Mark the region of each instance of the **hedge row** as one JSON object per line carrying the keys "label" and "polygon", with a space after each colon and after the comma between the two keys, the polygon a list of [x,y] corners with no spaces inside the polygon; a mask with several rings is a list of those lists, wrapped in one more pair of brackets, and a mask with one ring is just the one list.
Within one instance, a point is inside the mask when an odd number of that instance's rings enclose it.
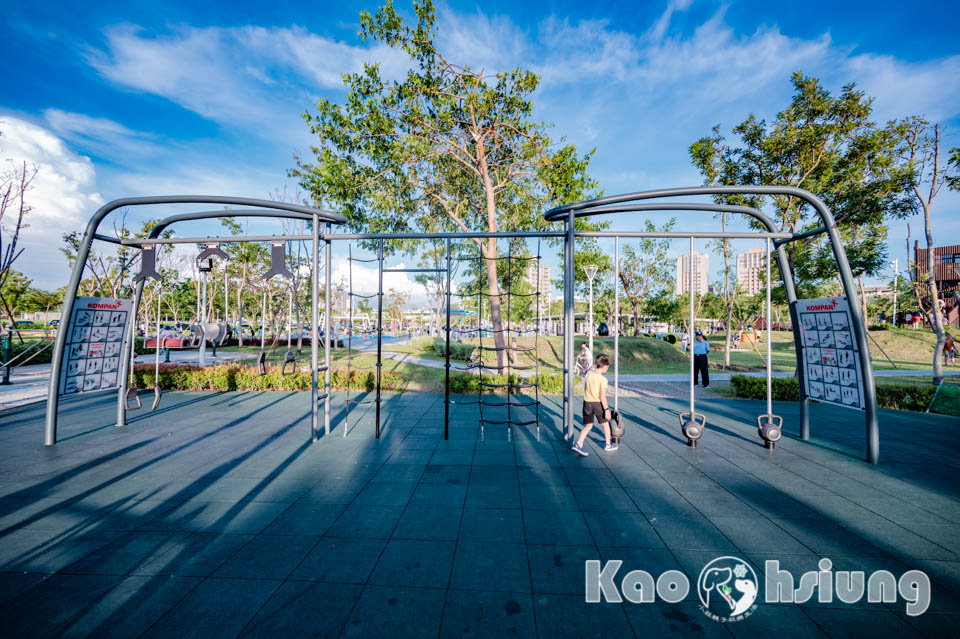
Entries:
{"label": "hedge row", "polygon": [[[936,391],[936,387],[932,385],[888,384],[876,385],[878,406],[884,408],[915,411],[925,411]],[[752,399],[766,399],[766,378],[736,375],[731,378],[731,385],[737,397]],[[773,399],[779,401],[799,401],[799,386],[797,378],[774,378],[772,386]]]}
{"label": "hedge row", "polygon": [[[160,388],[171,390],[209,390],[232,391],[269,390],[309,390],[311,386],[311,376],[308,372],[300,370],[284,377],[278,367],[269,368],[266,375],[260,376],[254,367],[231,364],[200,368],[182,364],[161,364],[159,374]],[[374,391],[376,386],[375,371],[362,371],[352,370],[349,376],[349,386],[352,391]],[[137,364],[134,369],[134,385],[141,388],[153,388],[155,371],[153,364]],[[406,381],[394,372],[383,371],[381,377],[381,390],[398,391],[405,389]],[[347,371],[334,369],[331,373],[331,385],[334,390],[340,391],[347,390]]]}
{"label": "hedge row", "polygon": [[[524,388],[523,386],[533,381],[533,378],[524,378],[514,374],[509,375],[497,374],[484,374],[482,385],[479,375],[459,373],[450,375],[450,392],[465,394],[484,392],[507,392],[508,390],[512,393],[533,392],[533,388]],[[538,379],[539,383],[539,394],[562,394],[562,375],[555,375],[541,374]],[[508,383],[516,386],[507,387]]]}
{"label": "hedge row", "polygon": [[[474,350],[477,346],[473,344],[467,344],[455,342],[450,342],[450,358],[454,360],[464,361],[468,361]],[[435,339],[433,346],[434,352],[441,357],[446,357],[445,348],[446,344],[445,340]]]}
{"label": "hedge row", "polygon": [[436,338],[430,336],[420,335],[421,336],[416,336],[411,339],[411,345],[417,350],[421,352],[428,352],[433,351],[436,340]]}
{"label": "hedge row", "polygon": [[[220,391],[309,390],[311,386],[311,377],[308,372],[299,370],[289,376],[283,376],[278,367],[269,368],[266,375],[260,376],[254,368],[234,363],[202,368],[181,364],[161,364],[159,373],[160,387],[167,390],[216,390]],[[450,375],[450,390],[454,393],[477,393],[482,389],[477,374],[455,373]],[[351,391],[374,391],[376,386],[376,376],[374,371],[362,371],[352,370],[349,377],[349,387]],[[155,371],[154,364],[137,364],[134,368],[134,386],[141,388],[153,388]],[[396,372],[383,371],[381,377],[381,389],[387,391],[403,391],[408,381]],[[540,392],[546,394],[559,394],[562,389],[562,377],[558,375],[540,375]],[[506,392],[507,377],[503,375],[484,375],[483,392]],[[331,370],[331,385],[334,391],[347,391],[347,370]],[[511,374],[509,383],[520,384],[530,381]],[[512,393],[531,389],[511,388]]]}

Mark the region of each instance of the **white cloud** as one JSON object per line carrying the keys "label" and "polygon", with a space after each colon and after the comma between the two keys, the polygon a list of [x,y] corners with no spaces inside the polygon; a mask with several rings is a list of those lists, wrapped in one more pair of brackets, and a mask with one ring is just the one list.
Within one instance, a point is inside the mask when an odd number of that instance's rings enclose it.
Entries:
{"label": "white cloud", "polygon": [[129,159],[130,155],[141,156],[163,151],[155,136],[132,130],[125,126],[110,119],[93,117],[84,114],[68,112],[54,108],[43,110],[44,119],[54,133],[66,140],[92,150],[102,157],[114,159]]}
{"label": "white cloud", "polygon": [[122,87],[161,96],[215,122],[251,127],[262,137],[294,132],[303,133],[304,127],[297,116],[312,103],[310,96],[317,91],[343,88],[341,73],[361,71],[364,61],[380,61],[385,77],[396,77],[405,71],[407,58],[383,45],[372,47],[356,46],[317,35],[297,26],[287,28],[250,26],[232,28],[179,26],[166,35],[151,36],[140,27],[126,24],[111,27],[105,30],[106,50],[90,49],[86,55],[87,62],[105,78]]}
{"label": "white cloud", "polygon": [[64,285],[57,276],[63,271],[64,259],[57,249],[61,244],[61,234],[67,231],[83,228],[90,217],[104,201],[96,189],[96,174],[91,159],[75,153],[59,138],[48,130],[24,120],[7,115],[0,115],[0,158],[3,162],[3,170],[8,170],[25,162],[36,167],[37,172],[31,188],[27,193],[27,201],[32,210],[26,220],[27,227],[22,232],[19,245],[26,250],[14,267],[37,279],[37,284],[53,288]]}
{"label": "white cloud", "polygon": [[[424,287],[413,279],[412,274],[408,273],[384,272],[383,277],[383,288],[385,296],[392,289],[404,295],[407,301],[406,307],[412,307],[420,305],[426,302],[426,295]],[[352,268],[352,289],[355,294],[366,295],[376,294],[378,288],[378,269],[376,264],[367,264],[354,262]],[[345,257],[333,258],[332,281],[335,286],[342,282],[346,285],[350,280],[350,263]],[[395,264],[391,263],[384,268],[415,268],[400,262]],[[374,297],[367,300],[369,304],[375,308],[378,300]],[[371,256],[361,256],[355,251],[355,258],[366,259]]]}

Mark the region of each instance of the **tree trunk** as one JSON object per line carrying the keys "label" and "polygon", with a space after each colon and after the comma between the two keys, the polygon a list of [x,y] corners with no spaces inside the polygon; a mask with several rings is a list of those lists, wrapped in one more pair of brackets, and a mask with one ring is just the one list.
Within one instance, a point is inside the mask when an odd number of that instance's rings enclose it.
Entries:
{"label": "tree trunk", "polygon": [[630,298],[630,302],[632,310],[633,322],[633,334],[635,338],[639,333],[640,318],[639,317],[639,302],[634,298]]}
{"label": "tree trunk", "polygon": [[491,322],[493,330],[494,342],[496,348],[498,372],[502,374],[509,374],[507,353],[506,348],[508,341],[505,334],[501,311],[500,289],[497,277],[497,260],[493,259],[496,255],[496,238],[490,238],[488,242],[488,249],[484,251],[486,271],[488,280],[488,292],[490,299]]}
{"label": "tree trunk", "polygon": [[858,278],[858,284],[861,309],[862,316],[866,325],[869,326],[870,324],[867,313],[867,299],[866,301],[862,274]]}
{"label": "tree trunk", "polygon": [[928,277],[928,284],[930,291],[931,320],[937,339],[933,355],[934,384],[940,384],[943,380],[943,368],[942,357],[945,341],[945,333],[942,316],[940,310],[939,298],[934,270],[934,251],[929,203],[924,206],[924,219],[927,248],[926,257]]}
{"label": "tree trunk", "polygon": [[726,334],[725,339],[724,364],[724,369],[730,368],[730,353],[731,345],[732,323],[732,304],[726,304]]}

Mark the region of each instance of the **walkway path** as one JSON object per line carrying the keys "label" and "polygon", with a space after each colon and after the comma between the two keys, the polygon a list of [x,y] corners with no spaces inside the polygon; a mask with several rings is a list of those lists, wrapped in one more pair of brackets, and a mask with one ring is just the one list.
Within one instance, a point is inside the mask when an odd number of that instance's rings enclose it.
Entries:
{"label": "walkway path", "polygon": [[[12,376],[13,384],[0,387],[0,409],[13,407],[46,398],[50,364],[19,366]],[[674,384],[683,384],[689,380],[689,373],[667,373],[663,374],[620,374],[619,380],[626,390],[641,390],[641,394],[648,395],[647,389],[629,386],[638,385],[671,383],[671,390]],[[391,351],[386,347],[383,356],[402,362],[438,369],[444,369],[444,361],[420,357],[407,353]],[[932,377],[933,370],[874,370],[875,377]],[[258,354],[220,351],[214,359],[208,350],[206,357],[210,364],[254,358]],[[728,382],[733,375],[745,375],[753,377],[764,377],[764,371],[729,373],[711,371],[710,376],[712,382]],[[186,351],[171,351],[171,363],[197,363],[198,351]],[[376,340],[357,340],[354,344],[354,349],[375,352]],[[136,363],[153,363],[153,354],[137,355]],[[944,374],[950,376],[960,376],[960,367],[945,370]],[[774,372],[773,377],[784,378],[793,377],[793,372]],[[654,393],[654,397],[676,396],[675,392]],[[530,376],[534,371],[515,371],[522,377]],[[453,364],[459,368],[465,364],[458,361]],[[393,343],[403,343],[406,341],[392,339]],[[612,382],[613,376],[610,372],[607,376]]]}
{"label": "walkway path", "polygon": [[[114,427],[114,397],[79,397],[63,402],[58,445],[42,447],[43,405],[18,408],[0,415],[0,613],[5,637],[95,636],[156,637],[464,637],[718,637],[743,639],[767,636],[823,638],[957,636],[960,603],[960,439],[929,434],[955,430],[960,419],[881,410],[881,464],[863,462],[863,428],[845,408],[815,405],[811,442],[796,440],[797,404],[776,403],[788,433],[773,451],[764,449],[756,434],[755,417],[763,402],[708,399],[699,407],[709,420],[698,448],[685,447],[676,418],[685,402],[659,399],[621,399],[627,432],[618,451],[604,454],[599,437],[590,438],[587,458],[576,456],[560,433],[558,397],[544,400],[541,428],[488,426],[479,433],[479,406],[466,401],[452,410],[448,439],[444,439],[442,394],[384,395],[381,440],[374,439],[374,406],[352,408],[348,429],[343,422],[344,393],[335,393],[331,434],[311,444],[307,393],[168,392],[157,411],[140,410],[124,429]],[[820,603],[816,595],[802,605],[769,603],[762,597],[742,623],[721,623],[703,615],[695,584],[704,565],[720,556],[733,556],[752,567],[761,582],[769,559],[797,583],[827,557],[833,572],[888,570],[898,579],[909,570],[922,570],[930,579],[930,608],[921,616],[907,616],[905,595],[885,603]],[[585,603],[585,561],[621,560],[616,585],[628,571],[682,571],[692,588],[680,603]]]}

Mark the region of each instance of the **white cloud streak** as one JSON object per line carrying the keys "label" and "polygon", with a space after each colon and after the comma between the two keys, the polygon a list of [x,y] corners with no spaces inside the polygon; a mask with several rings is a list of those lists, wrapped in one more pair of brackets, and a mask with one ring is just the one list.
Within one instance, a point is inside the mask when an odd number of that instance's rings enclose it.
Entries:
{"label": "white cloud streak", "polygon": [[50,276],[50,272],[57,272],[64,259],[57,249],[61,244],[60,235],[65,232],[83,228],[94,211],[104,202],[96,187],[97,177],[93,164],[89,158],[75,153],[58,137],[44,128],[10,115],[0,114],[0,157],[5,171],[21,166],[24,161],[38,170],[26,198],[32,209],[25,221],[27,226],[21,232],[20,246],[26,249],[22,259],[15,263],[16,268],[35,278],[42,285],[55,288],[63,284]]}

